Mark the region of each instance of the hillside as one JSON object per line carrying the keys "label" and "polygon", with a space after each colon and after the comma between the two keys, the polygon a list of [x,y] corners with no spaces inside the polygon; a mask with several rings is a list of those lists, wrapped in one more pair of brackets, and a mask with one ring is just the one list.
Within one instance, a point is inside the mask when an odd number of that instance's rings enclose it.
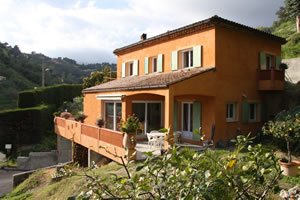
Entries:
{"label": "hillside", "polygon": [[275,29],[272,33],[273,34],[281,37],[286,38],[287,42],[286,44],[282,46],[282,56],[284,59],[289,58],[295,58],[300,57],[300,35],[298,32],[297,34],[296,25],[296,21],[294,20],[288,20],[290,21],[283,22],[277,27]]}
{"label": "hillside", "polygon": [[91,72],[103,70],[105,66],[111,67],[112,71],[116,71],[116,64],[105,63],[89,64],[85,65],[76,63],[76,61],[68,58],[51,58],[44,55],[33,52],[30,54],[22,53],[17,46],[9,46],[9,44],[0,42],[0,110],[7,109],[16,108],[17,97],[18,91],[41,86],[42,82],[42,63],[45,68],[45,86],[64,83],[73,84],[82,83],[82,78],[90,76]]}

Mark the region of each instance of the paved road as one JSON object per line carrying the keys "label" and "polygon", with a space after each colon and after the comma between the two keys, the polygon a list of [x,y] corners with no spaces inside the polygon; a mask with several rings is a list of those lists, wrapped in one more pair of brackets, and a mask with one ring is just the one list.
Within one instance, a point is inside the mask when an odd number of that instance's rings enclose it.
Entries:
{"label": "paved road", "polygon": [[2,170],[1,168],[0,173],[0,197],[4,195],[5,194],[9,193],[11,191],[13,187],[12,182],[12,178],[13,174],[19,173],[23,171],[6,170]]}

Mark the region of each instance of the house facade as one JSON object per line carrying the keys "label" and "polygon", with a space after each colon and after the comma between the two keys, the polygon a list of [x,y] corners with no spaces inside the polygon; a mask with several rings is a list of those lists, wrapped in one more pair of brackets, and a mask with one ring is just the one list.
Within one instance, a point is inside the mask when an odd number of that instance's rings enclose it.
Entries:
{"label": "house facade", "polygon": [[143,38],[138,42],[115,50],[114,52],[117,56],[117,80],[83,90],[84,98],[84,113],[88,116],[86,123],[93,124],[97,118],[104,118],[107,128],[118,131],[118,124],[120,120],[131,114],[135,113],[143,124],[142,134],[162,128],[170,127],[172,131],[181,131],[183,142],[199,143],[199,137],[192,133],[194,129],[202,128],[202,133],[210,139],[213,124],[215,128],[214,142],[220,141],[224,144],[238,134],[258,131],[263,123],[267,118],[267,106],[263,100],[264,92],[284,89],[284,70],[280,69],[281,44],[285,43],[284,39],[215,16],[211,18],[147,39]]}
{"label": "house facade", "polygon": [[96,119],[102,118],[105,122],[105,129],[118,133],[118,123],[134,113],[141,121],[142,127],[139,133],[141,139],[148,132],[162,128],[170,128],[170,132],[181,131],[181,141],[201,145],[200,136],[193,134],[193,130],[200,128],[206,139],[210,139],[214,131],[214,144],[221,143],[226,145],[229,140],[240,134],[256,133],[261,127],[263,122],[267,120],[270,115],[268,111],[268,106],[264,100],[264,94],[284,89],[284,69],[280,68],[281,45],[285,43],[285,39],[227,20],[217,16],[208,19],[152,37],[147,39],[144,34],[139,42],[117,49],[113,53],[117,55],[117,79],[113,81],[89,88],[83,90],[84,100],[84,113],[88,116],[85,123],[91,126],[95,125]]}

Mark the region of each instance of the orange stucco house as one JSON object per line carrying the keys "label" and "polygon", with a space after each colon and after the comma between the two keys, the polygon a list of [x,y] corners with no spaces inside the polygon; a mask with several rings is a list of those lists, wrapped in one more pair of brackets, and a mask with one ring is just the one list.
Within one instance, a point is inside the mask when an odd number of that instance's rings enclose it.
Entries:
{"label": "orange stucco house", "polygon": [[103,118],[106,123],[105,128],[118,132],[118,124],[121,119],[125,119],[130,114],[135,113],[143,124],[142,135],[153,130],[171,127],[171,132],[180,130],[182,141],[191,143],[200,144],[199,137],[191,132],[195,129],[202,128],[202,133],[209,139],[214,125],[214,144],[221,142],[226,145],[227,141],[239,134],[255,133],[260,129],[262,122],[268,119],[267,107],[264,97],[265,93],[284,89],[284,69],[280,68],[281,45],[285,43],[285,39],[215,16],[208,19],[149,38],[143,33],[141,40],[133,44],[114,50],[117,57],[117,79],[113,81],[83,90],[84,100],[84,113],[89,117],[85,120],[85,124],[94,125],[97,118]]}

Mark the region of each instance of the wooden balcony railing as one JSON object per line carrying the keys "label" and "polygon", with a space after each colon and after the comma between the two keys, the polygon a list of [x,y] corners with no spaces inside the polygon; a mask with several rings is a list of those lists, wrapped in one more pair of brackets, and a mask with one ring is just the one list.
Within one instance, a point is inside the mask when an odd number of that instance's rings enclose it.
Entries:
{"label": "wooden balcony railing", "polygon": [[[103,128],[98,128],[97,126],[93,126],[75,121],[62,118],[56,116],[55,120],[55,133],[75,142],[109,158],[117,162],[121,163],[120,156],[125,157],[126,152],[123,146],[123,139],[124,135],[123,133]],[[99,148],[99,146],[106,148]]]}
{"label": "wooden balcony railing", "polygon": [[272,68],[271,69],[263,70],[258,69],[257,71],[258,81],[258,90],[266,91],[271,90],[283,90],[285,85],[285,70],[280,70]]}

